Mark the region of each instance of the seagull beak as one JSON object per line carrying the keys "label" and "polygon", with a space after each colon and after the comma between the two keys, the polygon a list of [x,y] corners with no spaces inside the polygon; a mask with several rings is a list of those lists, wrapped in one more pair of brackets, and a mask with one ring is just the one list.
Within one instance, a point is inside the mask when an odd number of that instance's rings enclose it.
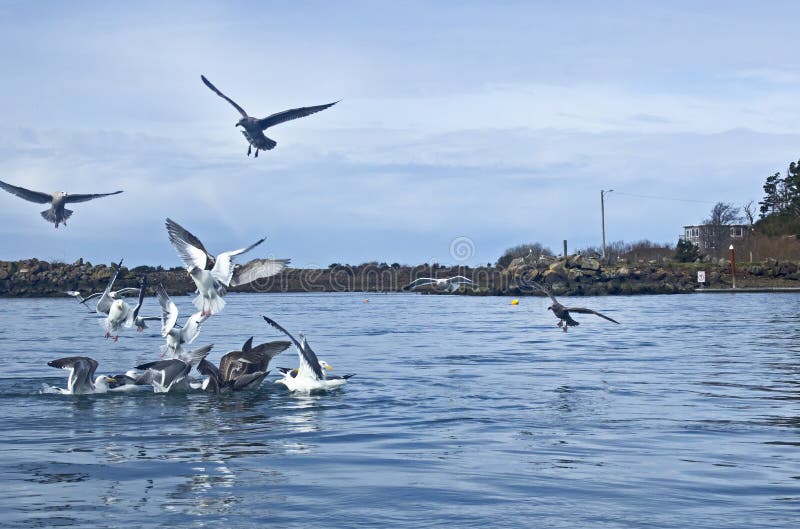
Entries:
{"label": "seagull beak", "polygon": [[116,383],[117,382],[115,378],[113,377],[106,377],[106,382],[112,383]]}
{"label": "seagull beak", "polygon": [[326,366],[325,364],[325,369],[327,369],[329,371],[333,371],[333,369],[334,369],[332,365],[328,364]]}

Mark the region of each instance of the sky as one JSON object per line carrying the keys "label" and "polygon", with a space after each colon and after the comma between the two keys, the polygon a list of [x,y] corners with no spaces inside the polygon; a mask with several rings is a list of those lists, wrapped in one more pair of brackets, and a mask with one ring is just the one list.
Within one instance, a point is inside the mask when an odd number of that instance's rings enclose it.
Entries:
{"label": "sky", "polygon": [[[124,194],[76,205],[67,227],[56,230],[38,215],[45,208],[0,191],[0,260],[31,258],[71,262],[81,257],[95,263],[125,259],[127,265],[181,265],[162,227],[167,216],[194,232],[214,254],[267,238],[251,257],[289,257],[297,268],[372,261],[477,265],[495,262],[508,247],[538,241],[558,253],[565,238],[571,250],[601,245],[600,191],[614,189],[605,198],[606,241],[676,243],[684,225],[700,223],[718,200],[739,206],[762,199],[764,178],[800,159],[800,87],[800,2],[578,2],[535,1],[387,2],[34,2],[0,0],[0,180],[36,190],[80,193],[124,190]],[[341,101],[329,110],[267,130],[278,146],[255,159],[246,155],[247,143],[235,126],[239,113],[200,83],[201,73],[257,118],[294,107]]]}

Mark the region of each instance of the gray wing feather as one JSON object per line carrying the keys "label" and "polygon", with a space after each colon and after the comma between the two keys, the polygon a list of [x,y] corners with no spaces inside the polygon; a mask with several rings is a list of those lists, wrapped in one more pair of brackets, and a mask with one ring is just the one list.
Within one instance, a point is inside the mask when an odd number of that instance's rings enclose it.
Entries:
{"label": "gray wing feather", "polygon": [[295,108],[276,113],[264,118],[258,120],[258,123],[262,130],[281,123],[292,120],[308,116],[331,107],[340,101],[336,101],[328,104],[306,107]]}
{"label": "gray wing feather", "polygon": [[53,198],[51,194],[39,192],[16,186],[0,181],[0,187],[6,191],[28,201],[36,203],[48,203],[52,202]]}
{"label": "gray wing feather", "polygon": [[246,284],[278,274],[288,266],[290,259],[254,259],[245,264],[235,267],[232,279],[229,286],[236,286]]}
{"label": "gray wing feather", "polygon": [[206,269],[208,262],[208,253],[198,239],[171,219],[167,218],[165,223],[170,241],[184,263],[187,267],[195,266],[201,269]]}
{"label": "gray wing feather", "polygon": [[112,288],[124,260],[120,260],[119,264],[115,265],[115,269],[112,274],[107,286],[97,303],[96,308],[96,313],[101,314],[108,315],[111,306],[114,300],[110,294]]}
{"label": "gray wing feather", "polygon": [[239,111],[242,116],[246,118],[248,116],[244,109],[223,93],[214,86],[208,79],[201,75],[201,79],[205,85],[219,96],[227,101],[235,108]]}
{"label": "gray wing feather", "polygon": [[565,309],[569,312],[588,314],[593,314],[598,316],[609,321],[619,324],[619,322],[603,314],[598,312],[591,309],[578,307],[570,307]]}
{"label": "gray wing feather", "polygon": [[65,198],[65,203],[75,203],[89,201],[95,199],[118,194],[122,193],[124,191],[121,190],[109,193],[95,194],[67,194]]}
{"label": "gray wing feather", "polygon": [[285,329],[273,320],[265,316],[262,316],[268,324],[284,334],[290,339],[297,349],[301,366],[305,363],[307,366],[320,380],[324,378],[318,359],[313,351],[306,344],[302,344],[296,339]]}

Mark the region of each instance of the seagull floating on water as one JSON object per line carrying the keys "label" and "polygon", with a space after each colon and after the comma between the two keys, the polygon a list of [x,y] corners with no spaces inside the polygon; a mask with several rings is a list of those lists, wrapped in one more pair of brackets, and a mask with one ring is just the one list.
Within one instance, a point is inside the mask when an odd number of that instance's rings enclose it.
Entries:
{"label": "seagull floating on water", "polygon": [[208,345],[195,350],[184,353],[178,358],[145,363],[136,367],[137,370],[149,371],[152,376],[147,379],[153,387],[155,393],[167,393],[171,391],[184,391],[192,389],[188,375],[193,367],[206,357],[214,345]]}
{"label": "seagull floating on water", "polygon": [[31,202],[43,204],[50,203],[51,207],[40,214],[46,221],[54,223],[56,229],[61,224],[66,225],[66,221],[73,213],[73,211],[65,208],[65,204],[83,202],[99,198],[118,194],[123,192],[122,190],[109,193],[95,194],[69,194],[65,191],[61,191],[53,193],[47,193],[30,190],[22,187],[16,186],[0,181],[0,188],[23,199]]}
{"label": "seagull floating on water", "polygon": [[326,109],[334,105],[338,102],[315,106],[295,108],[276,113],[264,118],[260,119],[249,116],[244,109],[215,87],[205,76],[201,75],[202,81],[208,88],[231,104],[243,117],[235,125],[243,128],[242,132],[249,143],[247,155],[251,154],[251,148],[255,148],[255,157],[258,157],[259,150],[271,150],[277,145],[275,141],[265,136],[262,132],[272,126],[292,120],[307,116]]}
{"label": "seagull floating on water", "polygon": [[276,322],[266,316],[262,316],[266,322],[289,338],[298,352],[299,366],[293,376],[292,371],[284,372],[284,378],[274,381],[287,387],[290,391],[308,393],[315,391],[325,391],[335,389],[345,384],[355,374],[349,374],[338,377],[331,377],[326,375],[325,370],[330,371],[334,368],[326,363],[319,360],[314,352],[309,346],[303,333],[299,334],[300,342],[285,329]]}
{"label": "seagull floating on water", "polygon": [[269,372],[267,368],[272,358],[289,347],[291,343],[287,341],[274,341],[265,343],[252,347],[253,336],[244,343],[241,351],[232,351],[224,355],[221,359],[218,367],[205,359],[201,360],[197,368],[199,372],[209,377],[203,388],[207,391],[218,392],[229,390],[233,391],[257,389],[263,380]]}
{"label": "seagull floating on water", "polygon": [[419,287],[432,285],[436,288],[449,290],[450,292],[454,292],[458,290],[462,284],[473,285],[473,281],[466,277],[462,276],[453,276],[455,277],[443,278],[419,278],[402,288],[405,290],[413,290]]}
{"label": "seagull floating on water", "polygon": [[547,289],[535,282],[531,282],[524,285],[536,288],[549,296],[552,302],[548,309],[553,311],[554,315],[559,319],[557,326],[562,327],[565,333],[569,326],[578,326],[579,322],[575,321],[569,313],[593,314],[614,323],[619,324],[619,322],[603,314],[588,308],[578,307],[566,307],[558,302],[549,289]]}
{"label": "seagull floating on water", "polygon": [[289,259],[257,259],[242,265],[233,264],[234,258],[247,252],[264,242],[265,237],[247,247],[214,255],[209,254],[199,239],[174,221],[167,217],[166,226],[170,241],[184,263],[198,290],[199,295],[193,300],[194,305],[201,310],[203,316],[219,313],[225,306],[224,297],[227,287],[241,285],[277,274],[288,265]]}
{"label": "seagull floating on water", "polygon": [[114,378],[103,375],[93,378],[99,362],[89,357],[79,356],[61,358],[48,362],[49,366],[62,369],[69,370],[67,388],[55,388],[59,393],[73,395],[99,393],[105,393],[109,391],[109,384],[115,382]]}

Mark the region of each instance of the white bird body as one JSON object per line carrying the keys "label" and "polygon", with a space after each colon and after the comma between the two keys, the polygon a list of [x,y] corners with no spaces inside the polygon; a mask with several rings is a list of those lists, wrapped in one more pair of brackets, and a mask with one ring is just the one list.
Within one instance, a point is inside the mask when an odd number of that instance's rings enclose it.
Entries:
{"label": "white bird body", "polygon": [[196,339],[199,334],[201,325],[209,316],[205,315],[201,312],[196,312],[189,317],[182,328],[176,326],[179,311],[175,303],[171,300],[163,286],[159,284],[156,289],[156,295],[162,309],[161,324],[162,322],[161,333],[166,340],[166,344],[161,347],[162,354],[170,353],[172,357],[177,357],[183,352],[182,345],[191,343]]}
{"label": "white bird body", "polygon": [[[106,333],[105,337],[109,338],[113,332],[117,334],[120,328],[124,326],[128,328],[132,326],[133,322],[132,313],[132,309],[122,299],[113,301],[110,306],[108,314],[105,319],[101,320],[101,326],[105,329]],[[115,336],[115,341],[117,340],[117,336]]]}
{"label": "white bird body", "polygon": [[224,309],[226,303],[223,297],[224,290],[227,284],[221,281],[218,275],[214,274],[214,270],[209,271],[195,267],[190,267],[189,273],[195,283],[199,295],[193,299],[193,304],[204,315],[216,314],[220,312]]}

